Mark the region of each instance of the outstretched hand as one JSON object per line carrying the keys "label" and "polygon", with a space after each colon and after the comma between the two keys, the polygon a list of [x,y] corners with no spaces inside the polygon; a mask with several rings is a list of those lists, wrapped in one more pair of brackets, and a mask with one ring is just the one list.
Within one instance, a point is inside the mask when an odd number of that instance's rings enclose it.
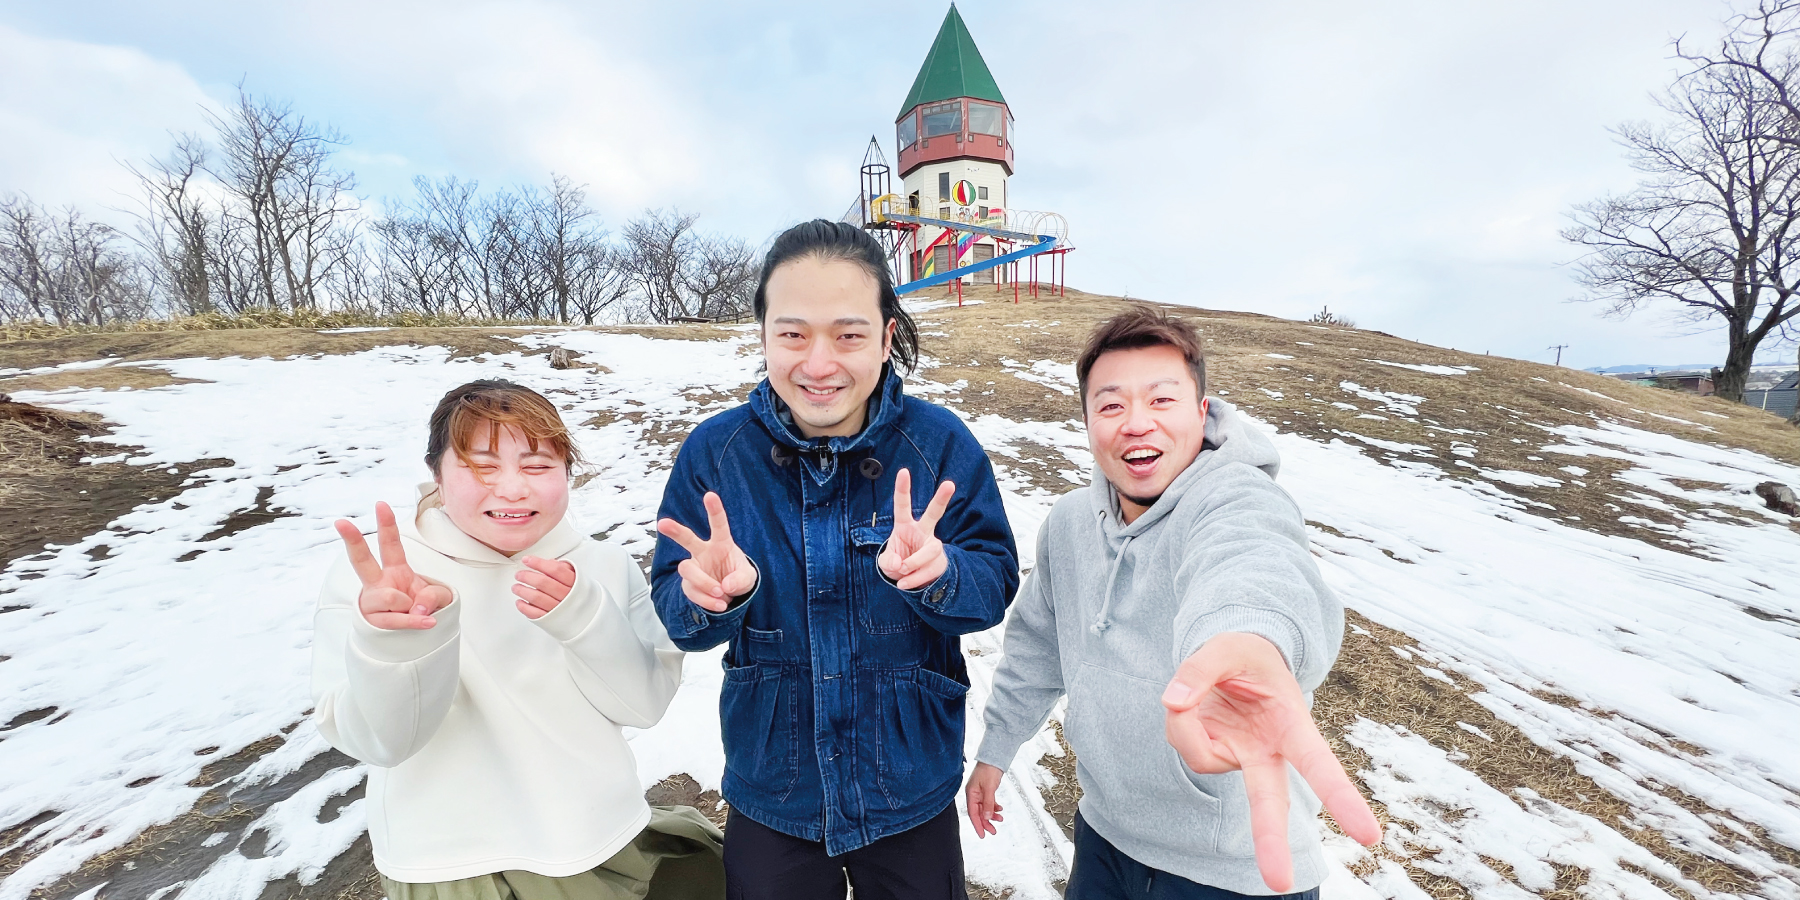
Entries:
{"label": "outstretched hand", "polygon": [[878,565],[885,576],[903,590],[916,590],[937,580],[947,570],[947,559],[942,542],[935,534],[935,529],[955,491],[955,484],[949,481],[941,482],[921,517],[913,518],[909,469],[902,468],[896,473],[892,531],[878,559]]}
{"label": "outstretched hand", "polygon": [[703,502],[708,513],[710,538],[703,540],[687,526],[668,518],[660,519],[657,524],[659,533],[673,540],[689,552],[690,558],[681,562],[678,567],[683,593],[689,600],[705,609],[715,613],[725,611],[733,598],[747,595],[755,589],[758,581],[757,571],[733,540],[723,503],[715,492],[706,492]]}
{"label": "outstretched hand", "polygon": [[416,574],[407,563],[395,516],[388,504],[379,501],[376,505],[377,532],[381,558],[378,564],[364,537],[353,523],[344,519],[337,520],[334,526],[346,546],[348,555],[362,585],[358,598],[359,610],[368,623],[383,630],[430,629],[437,623],[433,615],[453,601],[450,588]]}
{"label": "outstretched hand", "polygon": [[1366,846],[1379,842],[1382,833],[1373,813],[1315,726],[1302,693],[1279,650],[1266,639],[1254,634],[1226,633],[1213,637],[1183,663],[1164,693],[1167,739],[1190,768],[1205,775],[1241,770],[1249,802],[1256,857],[1264,882],[1277,893],[1290,892],[1293,884],[1291,855],[1288,843],[1288,765],[1304,778],[1345,833]]}

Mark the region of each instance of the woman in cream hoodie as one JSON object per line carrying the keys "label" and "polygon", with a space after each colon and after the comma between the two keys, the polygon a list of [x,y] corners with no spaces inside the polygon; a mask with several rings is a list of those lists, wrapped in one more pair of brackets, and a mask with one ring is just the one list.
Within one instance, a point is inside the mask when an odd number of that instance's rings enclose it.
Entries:
{"label": "woman in cream hoodie", "polygon": [[426,462],[432,472],[411,522],[401,525],[386,504],[377,504],[379,560],[350,521],[336,523],[348,551],[330,573],[316,613],[313,675],[314,721],[333,746],[370,765],[368,816],[375,861],[391,900],[536,898],[723,897],[718,831],[693,808],[652,808],[646,803],[623,727],[646,728],[658,722],[679,686],[682,661],[654,611],[642,571],[625,552],[585,537],[566,522],[571,467],[580,458],[554,406],[539,394],[508,382],[478,380],[447,393],[431,416]]}

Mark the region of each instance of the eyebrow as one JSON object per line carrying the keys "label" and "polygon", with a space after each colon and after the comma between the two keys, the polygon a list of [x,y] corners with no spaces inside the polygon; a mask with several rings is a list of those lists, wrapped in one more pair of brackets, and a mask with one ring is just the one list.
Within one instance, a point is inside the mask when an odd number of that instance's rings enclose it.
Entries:
{"label": "eyebrow", "polygon": [[[1092,393],[1093,398],[1109,392],[1121,392],[1126,389],[1123,385],[1112,384],[1096,388]],[[1174,384],[1178,386],[1182,383],[1180,378],[1170,377],[1157,380],[1143,386],[1147,389],[1152,389],[1167,384]]]}
{"label": "eyebrow", "polygon": [[[501,459],[499,454],[491,450],[469,450],[467,455],[473,457],[484,457],[496,459]],[[529,450],[520,456],[520,458],[539,457],[553,459],[557,458],[552,454],[543,450]]]}
{"label": "eyebrow", "polygon": [[[872,323],[869,319],[857,316],[839,318],[830,324],[840,327],[859,325],[866,326]],[[811,325],[810,321],[800,317],[785,316],[774,319],[774,324],[786,324]]]}

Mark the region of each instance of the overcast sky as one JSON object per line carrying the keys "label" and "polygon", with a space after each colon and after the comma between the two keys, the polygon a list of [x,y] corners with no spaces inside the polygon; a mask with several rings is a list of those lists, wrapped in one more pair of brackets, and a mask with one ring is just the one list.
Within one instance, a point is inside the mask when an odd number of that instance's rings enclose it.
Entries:
{"label": "overcast sky", "polygon": [[[1571,248],[1556,236],[1571,205],[1635,183],[1607,127],[1656,114],[1649,97],[1679,71],[1668,44],[1675,35],[1716,36],[1733,7],[1717,0],[1421,0],[1020,4],[965,0],[959,7],[1019,122],[1014,207],[1062,212],[1071,223],[1070,283],[1089,291],[1302,318],[1326,306],[1363,326],[1438,345],[1544,361],[1563,343],[1565,365],[1722,363],[1724,339],[1647,313],[1621,323],[1575,298]],[[585,185],[611,224],[651,206],[698,212],[702,227],[759,241],[803,218],[839,215],[856,196],[856,168],[871,133],[892,153],[892,122],[947,8],[943,2],[707,4],[325,0],[290,4],[0,1],[0,189],[99,214],[131,205],[132,182],[120,163],[166,152],[170,132],[204,128],[203,107],[229,100],[239,79],[350,138],[340,157],[370,201],[410,196],[413,176],[461,175],[491,186],[546,182],[554,171]],[[1761,354],[1792,362],[1791,348]]]}

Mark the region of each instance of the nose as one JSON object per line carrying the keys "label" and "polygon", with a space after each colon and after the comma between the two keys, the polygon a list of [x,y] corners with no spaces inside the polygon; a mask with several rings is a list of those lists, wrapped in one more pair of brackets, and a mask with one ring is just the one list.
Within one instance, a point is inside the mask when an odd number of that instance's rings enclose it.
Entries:
{"label": "nose", "polygon": [[528,482],[522,470],[511,467],[503,467],[501,472],[497,474],[493,489],[494,494],[498,498],[511,501],[525,499],[529,493]]}
{"label": "nose", "polygon": [[1157,423],[1146,405],[1133,403],[1130,407],[1126,418],[1121,428],[1123,433],[1135,436],[1140,436],[1154,431]]}
{"label": "nose", "polygon": [[828,340],[815,340],[809,345],[805,356],[799,368],[803,376],[810,380],[822,380],[835,373],[836,361],[832,346]]}

